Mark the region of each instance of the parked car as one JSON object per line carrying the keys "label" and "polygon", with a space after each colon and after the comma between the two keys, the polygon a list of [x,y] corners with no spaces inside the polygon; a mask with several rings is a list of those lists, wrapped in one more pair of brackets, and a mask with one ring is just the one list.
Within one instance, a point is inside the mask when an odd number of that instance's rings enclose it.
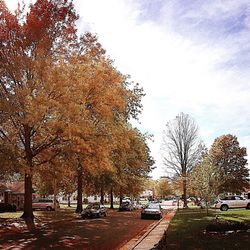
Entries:
{"label": "parked car", "polygon": [[123,201],[119,207],[119,211],[132,211],[134,208],[133,203],[130,201]]}
{"label": "parked car", "polygon": [[33,210],[44,210],[51,211],[56,209],[54,208],[60,208],[59,202],[56,199],[56,204],[54,205],[53,199],[45,198],[37,198],[32,201],[32,206]]}
{"label": "parked car", "polygon": [[141,214],[141,219],[150,218],[161,219],[162,217],[162,211],[161,207],[159,203],[149,203],[146,207],[142,209]]}
{"label": "parked car", "polygon": [[235,195],[229,195],[231,196],[226,196],[222,198],[217,199],[214,204],[213,207],[213,208],[217,208],[221,210],[222,211],[227,211],[228,209],[235,208],[243,208],[250,209],[250,199],[247,199],[243,197]]}
{"label": "parked car", "polygon": [[5,203],[0,203],[0,211],[1,213],[6,212],[16,212],[17,208],[16,205],[12,204],[14,205],[6,203]]}
{"label": "parked car", "polygon": [[106,217],[107,214],[106,209],[104,206],[104,205],[97,203],[92,203],[94,204],[90,204],[82,211],[81,216],[83,219],[86,218],[91,218],[96,217],[94,218],[101,217]]}

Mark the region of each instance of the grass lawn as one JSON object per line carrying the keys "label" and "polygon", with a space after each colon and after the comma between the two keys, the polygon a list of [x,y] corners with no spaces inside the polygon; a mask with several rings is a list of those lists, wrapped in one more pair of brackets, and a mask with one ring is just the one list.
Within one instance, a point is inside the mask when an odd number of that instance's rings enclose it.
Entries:
{"label": "grass lawn", "polygon": [[205,233],[206,226],[214,221],[217,215],[220,221],[227,220],[227,221],[246,222],[250,223],[250,210],[242,209],[230,210],[223,212],[216,210],[209,210],[209,214],[207,215],[205,210],[198,208],[194,208],[190,209],[182,210],[177,211],[176,215],[171,222],[169,227],[167,231],[166,241],[167,245],[167,249],[226,249],[238,249],[242,250],[246,249],[250,249],[249,246],[250,232],[243,232],[223,234],[219,233],[215,234],[209,233],[211,234]]}

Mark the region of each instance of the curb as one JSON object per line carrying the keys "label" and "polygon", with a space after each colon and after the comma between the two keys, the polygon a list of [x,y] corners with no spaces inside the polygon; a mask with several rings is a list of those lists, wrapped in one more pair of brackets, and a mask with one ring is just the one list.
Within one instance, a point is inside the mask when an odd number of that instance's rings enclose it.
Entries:
{"label": "curb", "polygon": [[135,249],[135,247],[139,245],[150,233],[151,232],[158,226],[163,219],[162,217],[161,219],[154,224],[153,224],[152,228],[148,228],[150,229],[142,235],[130,249],[131,250]]}

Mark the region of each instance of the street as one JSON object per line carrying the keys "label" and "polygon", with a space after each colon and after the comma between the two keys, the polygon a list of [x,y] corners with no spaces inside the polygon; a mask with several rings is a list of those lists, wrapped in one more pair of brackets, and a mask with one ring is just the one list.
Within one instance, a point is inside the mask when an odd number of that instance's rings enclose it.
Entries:
{"label": "street", "polygon": [[95,219],[81,219],[79,215],[73,214],[73,212],[66,209],[59,209],[56,216],[51,212],[41,212],[36,216],[39,222],[35,232],[28,232],[28,230],[13,227],[0,227],[0,248],[5,250],[12,249],[51,249],[49,248],[58,249],[118,249],[135,236],[143,235],[149,225],[156,222],[155,220],[141,220],[140,215],[140,210],[135,210],[131,212],[119,212],[116,210],[109,210],[107,217]]}

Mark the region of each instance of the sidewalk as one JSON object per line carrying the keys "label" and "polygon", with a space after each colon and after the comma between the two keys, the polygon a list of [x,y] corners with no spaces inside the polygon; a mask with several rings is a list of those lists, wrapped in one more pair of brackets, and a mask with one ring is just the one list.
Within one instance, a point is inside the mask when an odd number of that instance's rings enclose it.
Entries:
{"label": "sidewalk", "polygon": [[143,236],[138,239],[137,238],[133,239],[120,249],[121,250],[149,250],[159,243],[168,227],[169,223],[174,216],[176,212],[176,211],[175,207],[174,209],[167,209],[166,213],[162,219],[156,223],[153,224]]}

